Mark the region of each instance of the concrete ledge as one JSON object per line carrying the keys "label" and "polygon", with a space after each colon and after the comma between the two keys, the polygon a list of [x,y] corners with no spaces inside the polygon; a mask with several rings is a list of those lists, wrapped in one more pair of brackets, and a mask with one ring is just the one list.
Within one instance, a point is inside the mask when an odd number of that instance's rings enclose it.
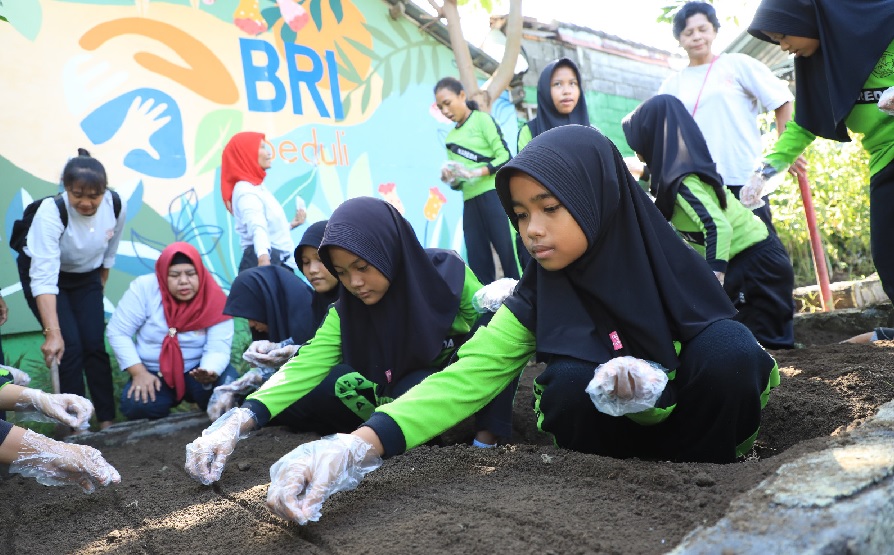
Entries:
{"label": "concrete ledge", "polygon": [[205,412],[191,411],[192,412],[176,413],[162,419],[154,420],[143,419],[116,423],[104,431],[85,433],[66,437],[65,441],[71,443],[86,444],[98,448],[117,445],[130,444],[149,437],[164,436],[181,429],[194,427],[203,429],[211,424],[209,417]]}
{"label": "concrete ledge", "polygon": [[[862,280],[836,282],[831,284],[832,302],[834,309],[863,308],[879,304],[890,303],[883,289],[877,273]],[[793,293],[797,312],[801,313],[820,312],[822,308],[820,290],[818,285],[795,288]]]}
{"label": "concrete ledge", "polygon": [[837,446],[806,455],[782,466],[775,473],[752,490],[733,501],[725,517],[711,528],[698,528],[686,536],[670,554],[682,555],[730,553],[764,555],[771,553],[828,554],[890,554],[894,542],[894,405],[894,400],[882,406],[876,416],[840,439]]}

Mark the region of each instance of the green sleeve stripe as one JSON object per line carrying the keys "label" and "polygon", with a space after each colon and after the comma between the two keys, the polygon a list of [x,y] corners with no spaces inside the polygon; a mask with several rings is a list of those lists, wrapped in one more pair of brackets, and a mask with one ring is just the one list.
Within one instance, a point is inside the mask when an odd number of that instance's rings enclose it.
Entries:
{"label": "green sleeve stripe", "polygon": [[654,408],[639,412],[624,415],[636,423],[642,425],[647,426],[659,424],[668,418],[676,406],[675,404],[665,408]]}

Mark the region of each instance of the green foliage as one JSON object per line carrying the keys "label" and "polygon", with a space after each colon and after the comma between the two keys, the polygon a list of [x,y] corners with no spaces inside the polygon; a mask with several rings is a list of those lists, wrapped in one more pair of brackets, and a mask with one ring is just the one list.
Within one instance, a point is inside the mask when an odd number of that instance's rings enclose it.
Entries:
{"label": "green foliage", "polygon": [[[852,142],[846,143],[818,139],[803,153],[808,162],[808,178],[820,236],[822,240],[831,281],[862,279],[875,271],[870,252],[869,217],[869,156],[862,147],[860,136],[854,136]],[[790,176],[784,185],[771,196],[771,207],[777,232],[792,259],[797,287],[817,283],[804,207],[796,177]]]}

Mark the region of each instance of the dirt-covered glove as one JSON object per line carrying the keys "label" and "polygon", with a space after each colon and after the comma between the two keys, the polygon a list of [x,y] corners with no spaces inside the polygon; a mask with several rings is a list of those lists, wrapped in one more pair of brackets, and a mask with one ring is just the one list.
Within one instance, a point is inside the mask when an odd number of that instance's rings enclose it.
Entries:
{"label": "dirt-covered glove", "polygon": [[303,525],[311,521],[319,521],[323,504],[333,493],[355,489],[364,476],[382,465],[382,460],[369,443],[356,436],[347,434],[335,434],[299,446],[279,459],[270,469],[271,480],[267,497],[267,506],[276,515]]}
{"label": "dirt-covered glove", "polygon": [[0,369],[8,371],[12,377],[13,381],[12,384],[26,387],[30,384],[31,378],[28,374],[21,370],[16,368],[4,365],[0,365]]}
{"label": "dirt-covered glove", "polygon": [[748,183],[741,188],[739,195],[739,201],[747,208],[752,210],[762,207],[766,202],[761,198],[776,191],[785,177],[785,173],[766,162],[762,162],[760,167],[753,173]]}
{"label": "dirt-covered glove", "polygon": [[263,384],[265,380],[264,375],[261,370],[255,368],[250,370],[236,380],[226,384],[216,387],[213,391],[208,403],[207,414],[212,422],[216,421],[222,415],[239,404],[240,400],[256,390]]}
{"label": "dirt-covered glove", "polygon": [[94,412],[94,408],[90,400],[74,394],[50,394],[37,389],[27,388],[21,392],[14,409],[18,414],[19,419],[43,422],[58,422],[77,429],[88,429],[89,421]]}
{"label": "dirt-covered glove", "polygon": [[614,358],[597,367],[593,377],[586,389],[598,411],[613,416],[618,416],[640,412],[654,407],[665,388],[668,381],[666,370],[656,363],[629,356]]}
{"label": "dirt-covered glove", "polygon": [[56,441],[29,430],[23,435],[22,446],[16,459],[10,463],[9,469],[10,473],[17,473],[23,476],[35,478],[40,484],[53,486],[66,485],[79,485],[85,493],[92,493],[98,485],[107,486],[112,483],[120,483],[120,476],[117,470],[103,458],[101,453],[93,447]]}
{"label": "dirt-covered glove", "polygon": [[235,448],[238,441],[247,437],[249,431],[255,428],[256,420],[252,411],[246,408],[232,408],[203,431],[201,436],[186,446],[186,456],[185,469],[190,476],[205,485],[209,485],[219,480],[227,460]]}
{"label": "dirt-covered glove", "polygon": [[475,293],[472,300],[472,304],[476,311],[480,313],[491,312],[496,312],[502,304],[504,300],[513,293],[518,282],[518,280],[511,278],[502,278],[484,286]]}
{"label": "dirt-covered glove", "polygon": [[889,115],[894,116],[894,87],[888,87],[882,94],[878,102],[878,106],[881,111]]}

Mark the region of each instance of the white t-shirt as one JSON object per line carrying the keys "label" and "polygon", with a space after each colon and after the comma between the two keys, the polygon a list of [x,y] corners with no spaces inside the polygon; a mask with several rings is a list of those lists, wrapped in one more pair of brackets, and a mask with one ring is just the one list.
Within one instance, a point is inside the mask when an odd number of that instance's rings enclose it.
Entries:
{"label": "white t-shirt", "polygon": [[68,215],[68,224],[64,229],[54,198],[45,198],[35,213],[27,237],[27,243],[24,249],[25,254],[31,258],[31,266],[29,274],[31,281],[30,287],[34,297],[44,294],[58,295],[58,276],[60,271],[75,273],[86,273],[101,267],[110,268],[114,265],[115,257],[126,217],[126,210],[122,200],[121,210],[116,221],[111,191],[107,190],[94,216],[83,216],[70,206],[67,192],[62,193]]}
{"label": "white t-shirt", "polygon": [[271,247],[292,255],[295,247],[291,237],[289,222],[284,210],[272,194],[263,184],[255,186],[248,182],[240,181],[235,185],[232,200],[233,212],[236,222],[235,229],[239,236],[242,249],[252,245],[257,255],[270,254]]}
{"label": "white t-shirt", "polygon": [[[162,343],[169,330],[165,316],[157,276],[153,273],[136,277],[119,302],[107,327],[107,337],[121,369],[125,370],[136,364],[143,363],[149,372],[158,373]],[[233,319],[228,319],[205,329],[177,333],[184,363],[184,372],[189,372],[197,366],[220,375],[229,363],[234,327]]]}
{"label": "white t-shirt", "polygon": [[765,111],[774,110],[794,99],[785,82],[777,78],[765,64],[745,54],[720,54],[714,63],[685,68],[680,72],[668,78],[660,87],[658,93],[673,95],[679,99],[691,114],[699,101],[694,118],[705,137],[709,150],[726,185],[744,185],[760,162],[761,152],[761,142],[757,116]]}

